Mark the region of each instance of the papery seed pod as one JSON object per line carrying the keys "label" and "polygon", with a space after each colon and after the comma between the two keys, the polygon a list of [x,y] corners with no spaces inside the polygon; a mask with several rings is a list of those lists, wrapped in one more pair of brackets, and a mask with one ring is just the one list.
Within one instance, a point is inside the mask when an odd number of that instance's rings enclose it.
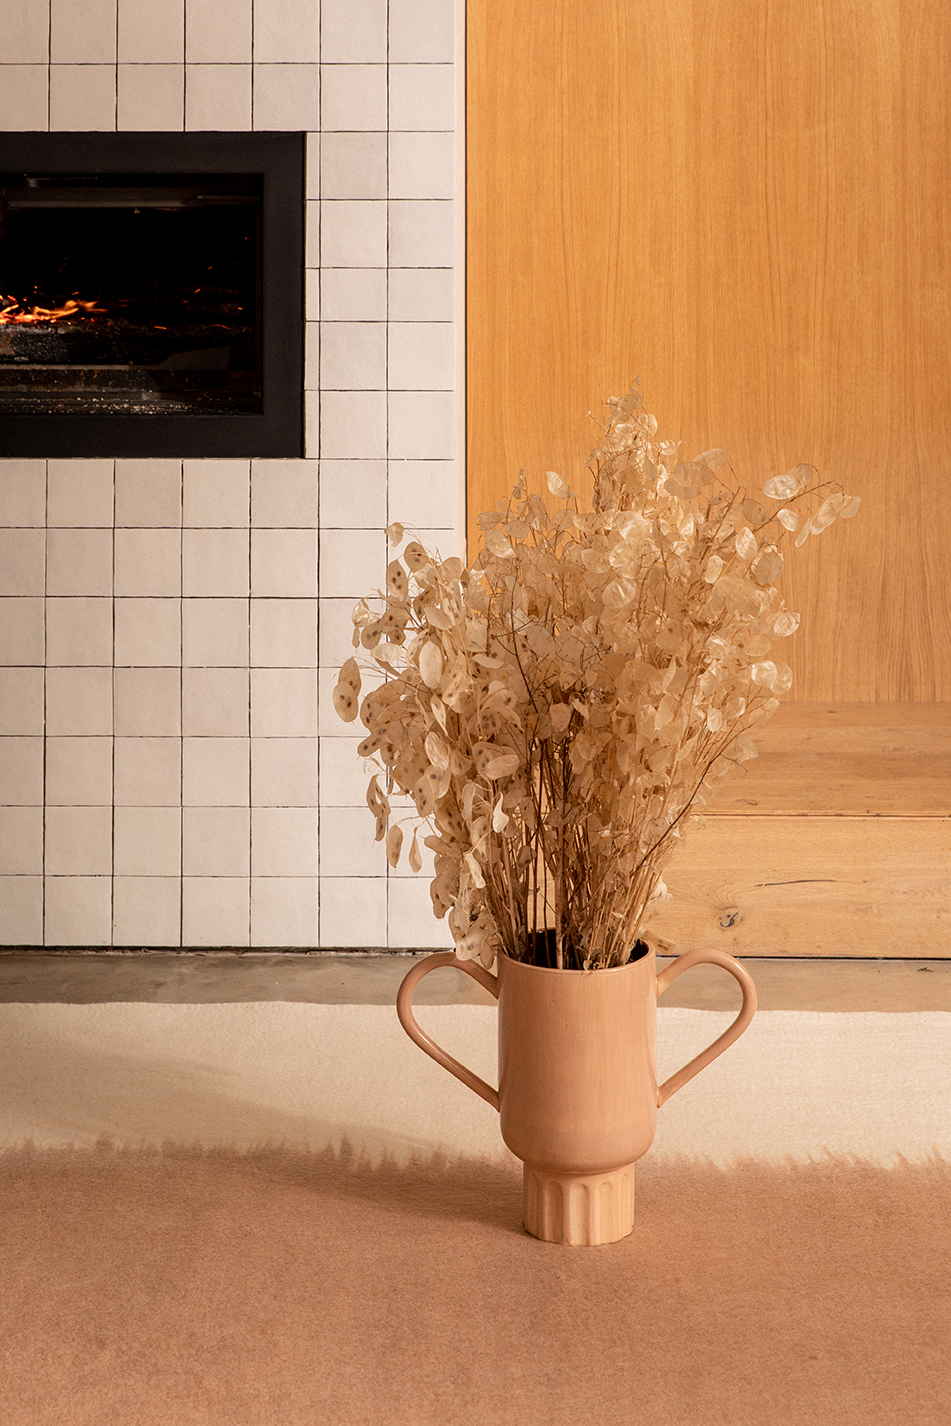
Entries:
{"label": "papery seed pod", "polygon": [[386,534],[388,539],[391,544],[398,544],[402,541],[404,534],[404,528],[402,524],[398,522],[392,522],[386,529]]}
{"label": "papery seed pod", "polygon": [[409,590],[408,576],[399,560],[392,560],[386,568],[386,588],[390,594],[401,600],[407,597]]}
{"label": "papery seed pod", "polygon": [[386,858],[389,865],[394,868],[398,866],[403,839],[403,832],[398,824],[393,824],[388,829],[385,840]]}
{"label": "papery seed pod", "polygon": [[568,485],[559,474],[553,471],[546,471],[546,480],[550,493],[559,499],[567,499],[571,497],[572,493]]}
{"label": "papery seed pod", "polygon": [[414,873],[418,873],[422,867],[422,860],[418,845],[417,829],[414,829],[413,835],[408,855],[408,861],[410,868]]}
{"label": "papery seed pod", "polygon": [[441,679],[443,666],[443,658],[440,646],[434,640],[428,640],[420,650],[418,662],[420,675],[427,687],[434,689],[438,687]]}
{"label": "papery seed pod", "polygon": [[766,482],[762,488],[763,493],[773,499],[790,499],[802,492],[809,485],[814,473],[814,467],[801,463],[782,476],[774,477]]}
{"label": "papery seed pod", "polygon": [[431,562],[430,557],[422,545],[416,541],[412,541],[404,548],[403,557],[407,566],[412,573],[416,573]]}

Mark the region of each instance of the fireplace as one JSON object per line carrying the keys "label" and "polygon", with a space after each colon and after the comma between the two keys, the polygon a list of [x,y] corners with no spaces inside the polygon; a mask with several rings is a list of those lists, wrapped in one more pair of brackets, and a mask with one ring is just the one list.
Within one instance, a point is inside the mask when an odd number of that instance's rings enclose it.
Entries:
{"label": "fireplace", "polygon": [[300,456],[303,448],[303,135],[286,133],[12,134],[0,134],[0,456]]}

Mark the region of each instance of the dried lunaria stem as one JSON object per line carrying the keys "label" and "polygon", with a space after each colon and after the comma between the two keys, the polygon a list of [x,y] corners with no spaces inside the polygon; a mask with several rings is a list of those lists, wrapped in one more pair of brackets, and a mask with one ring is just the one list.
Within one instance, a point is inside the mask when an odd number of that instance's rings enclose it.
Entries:
{"label": "dried lunaria stem", "polygon": [[[634,389],[612,402],[601,446],[593,455],[594,508],[583,511],[561,476],[548,472],[548,491],[563,504],[554,512],[520,480],[507,503],[479,518],[486,546],[470,569],[412,542],[387,566],[385,591],[354,608],[354,647],[366,650],[386,679],[362,699],[358,661],[346,660],[333,699],[344,721],[360,716],[368,731],[357,752],[376,767],[366,796],[390,865],[398,864],[404,839],[383,786],[410,796],[417,810],[408,859],[414,872],[421,868],[417,831],[435,856],[431,895],[436,917],[448,916],[458,955],[491,965],[500,946],[512,958],[574,969],[623,965],[663,888],[662,871],[707,788],[757,752],[748,731],[771,715],[792,681],[788,666],[769,657],[772,643],[795,632],[800,616],[786,611],[775,584],[783,566],[782,541],[795,532],[795,546],[858,510],[859,500],[813,480],[813,468],[801,465],[761,487],[768,506],[732,483],[726,456],[717,449],[677,464],[675,444],[655,441],[657,423]],[[398,544],[404,531],[396,524],[387,533]]]}

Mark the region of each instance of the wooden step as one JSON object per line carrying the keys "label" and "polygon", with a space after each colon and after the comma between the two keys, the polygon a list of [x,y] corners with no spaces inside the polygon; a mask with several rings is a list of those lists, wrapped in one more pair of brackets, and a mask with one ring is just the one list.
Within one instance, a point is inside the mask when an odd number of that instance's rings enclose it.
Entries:
{"label": "wooden step", "polygon": [[690,826],[664,877],[673,899],[659,906],[649,929],[673,950],[710,945],[744,956],[951,958],[951,704],[788,704],[756,739],[761,753],[719,791],[703,820]]}

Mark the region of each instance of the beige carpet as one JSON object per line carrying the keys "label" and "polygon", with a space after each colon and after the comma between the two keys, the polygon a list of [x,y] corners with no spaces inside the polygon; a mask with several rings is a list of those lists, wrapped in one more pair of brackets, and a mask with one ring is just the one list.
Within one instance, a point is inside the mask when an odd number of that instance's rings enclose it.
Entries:
{"label": "beige carpet", "polygon": [[[0,1421],[6,1426],[541,1426],[811,1426],[948,1425],[951,1406],[951,1015],[762,1013],[741,1042],[662,1110],[656,1146],[637,1168],[637,1228],[624,1243],[586,1251],[539,1244],[521,1231],[518,1167],[500,1144],[495,1113],[420,1054],[402,1034],[389,1007],[268,1003],[232,1005],[0,1005]],[[495,1010],[479,1006],[425,1006],[420,1022],[487,1078],[493,1073]],[[659,1036],[665,1073],[714,1036],[728,1017],[711,1011],[660,1010]]]}
{"label": "beige carpet", "polygon": [[10,1426],[583,1426],[946,1426],[951,1410],[951,1168],[938,1164],[887,1169],[834,1162],[794,1167],[752,1164],[731,1169],[645,1160],[639,1174],[637,1227],[629,1240],[604,1248],[570,1250],[537,1243],[520,1231],[519,1179],[507,1166],[474,1162],[378,1167],[294,1151],[121,1153],[103,1150],[8,1152],[0,1157],[0,1250],[2,1254],[0,1418]]}

